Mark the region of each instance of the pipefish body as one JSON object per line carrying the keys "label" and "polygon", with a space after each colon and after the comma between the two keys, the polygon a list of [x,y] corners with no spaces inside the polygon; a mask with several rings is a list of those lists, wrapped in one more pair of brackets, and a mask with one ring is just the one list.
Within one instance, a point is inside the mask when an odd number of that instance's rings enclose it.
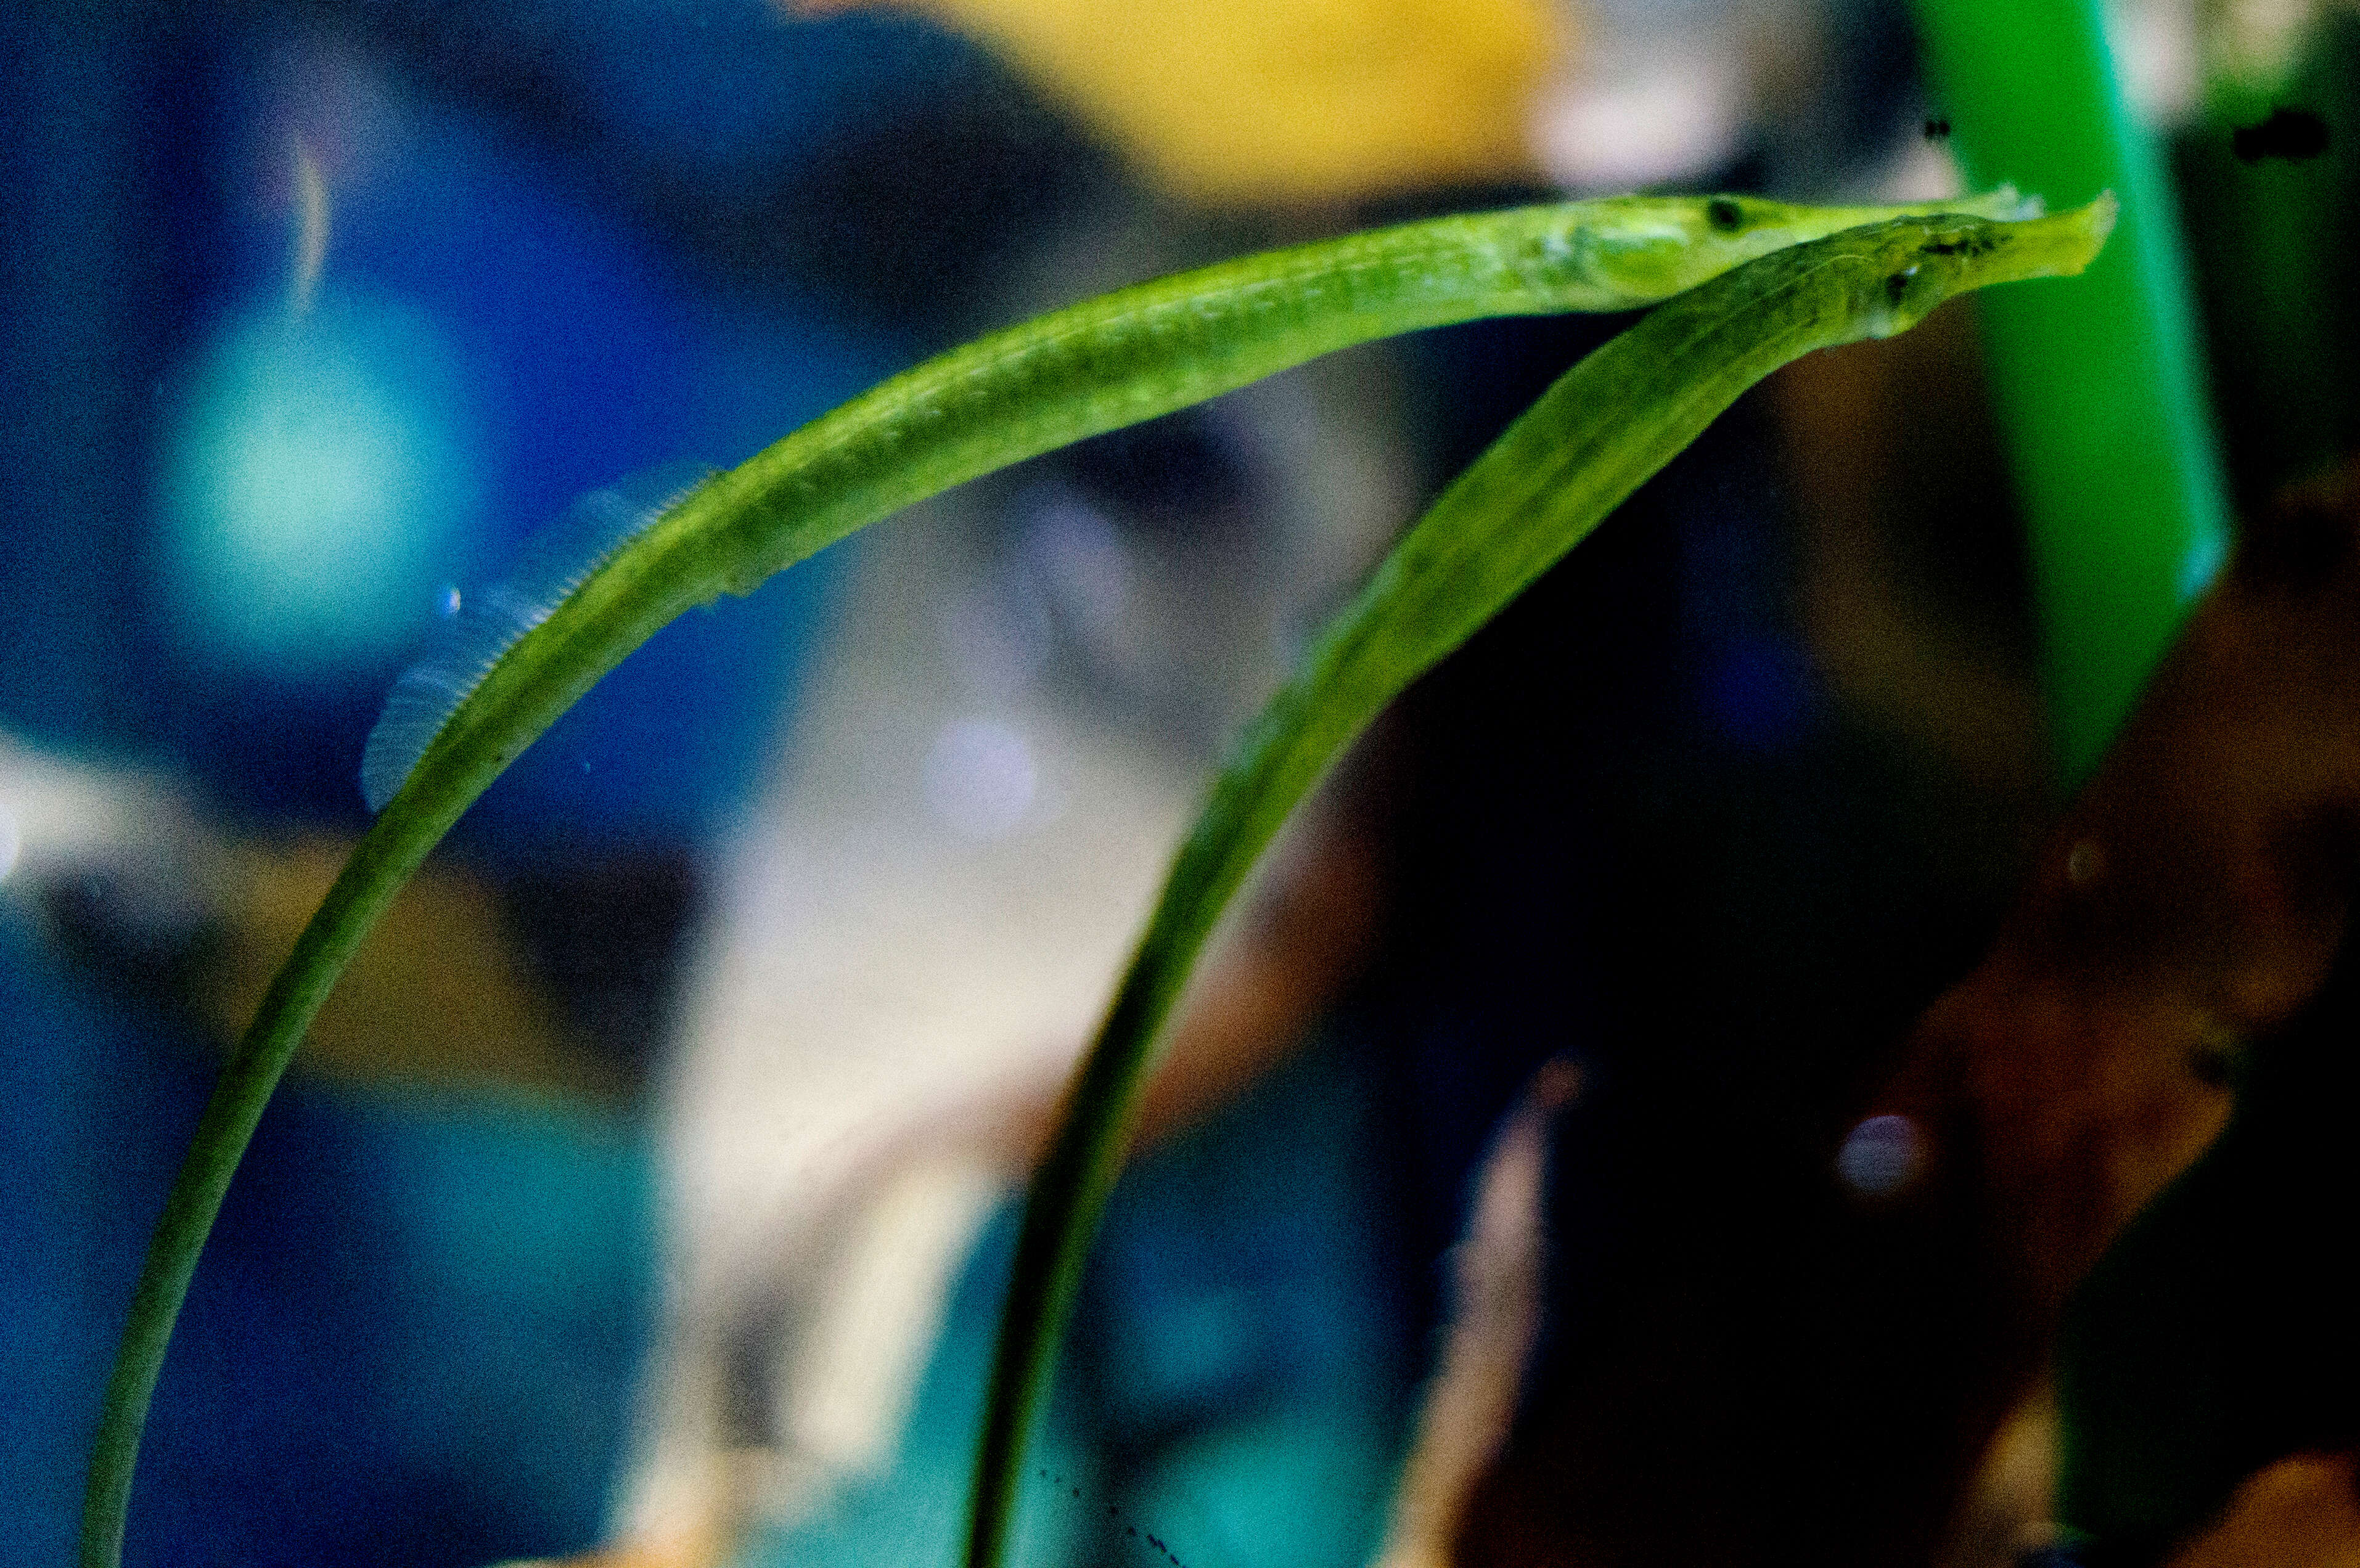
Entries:
{"label": "pipefish body", "polygon": [[1421,221],[1235,260],[1117,291],[985,337],[900,375],[789,435],[747,463],[585,541],[574,563],[503,593],[487,617],[465,616],[447,647],[404,676],[366,748],[362,790],[374,810],[411,784],[453,817],[542,729],[628,653],[685,609],[758,584],[857,529],[951,486],[1068,443],[1189,406],[1348,345],[1484,317],[1630,310],[1660,301],[1759,256],[1826,234],[1904,214],[1940,211],[2016,217],[2027,205],[2007,189],[1984,197],[1921,208],[1810,208],[1750,198],[1622,197]]}

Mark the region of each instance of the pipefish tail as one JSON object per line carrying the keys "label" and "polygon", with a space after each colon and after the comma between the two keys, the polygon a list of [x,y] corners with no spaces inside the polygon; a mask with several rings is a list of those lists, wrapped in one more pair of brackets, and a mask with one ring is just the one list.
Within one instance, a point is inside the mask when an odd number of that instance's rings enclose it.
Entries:
{"label": "pipefish tail", "polygon": [[196,1259],[264,1105],[328,990],[396,893],[463,811],[520,752],[606,672],[682,611],[758,583],[869,523],[957,484],[1076,440],[1177,409],[1350,343],[1480,317],[1630,309],[1655,303],[1782,248],[1898,215],[1961,212],[2003,219],[2027,210],[2011,191],[1912,208],[1805,208],[1747,198],[1619,198],[1430,220],[1250,257],[1128,289],[990,335],[897,376],[598,540],[572,569],[537,573],[545,598],[506,605],[501,637],[399,695],[369,754],[366,791],[380,812],[276,977],[217,1084],[154,1235],[107,1391],[84,1501],[83,1568],[115,1568],[146,1410]]}

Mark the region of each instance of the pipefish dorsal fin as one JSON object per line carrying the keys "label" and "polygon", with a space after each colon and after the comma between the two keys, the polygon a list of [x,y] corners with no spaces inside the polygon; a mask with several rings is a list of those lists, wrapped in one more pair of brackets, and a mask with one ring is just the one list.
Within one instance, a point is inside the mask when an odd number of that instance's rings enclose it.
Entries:
{"label": "pipefish dorsal fin", "polygon": [[429,648],[396,681],[365,746],[359,784],[369,810],[379,811],[398,792],[432,743],[504,654],[541,624],[593,573],[693,491],[713,471],[681,463],[636,475],[586,495],[522,544],[506,576],[471,593],[453,593],[457,606]]}

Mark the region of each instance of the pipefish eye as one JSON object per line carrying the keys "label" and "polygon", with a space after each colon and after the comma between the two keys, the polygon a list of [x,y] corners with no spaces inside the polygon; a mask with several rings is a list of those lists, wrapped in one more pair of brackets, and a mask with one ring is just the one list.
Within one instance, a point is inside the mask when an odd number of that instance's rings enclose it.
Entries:
{"label": "pipefish eye", "polygon": [[1727,197],[1715,197],[1709,201],[1706,208],[1706,217],[1710,227],[1718,233],[1728,234],[1736,232],[1744,226],[1744,213],[1740,202]]}

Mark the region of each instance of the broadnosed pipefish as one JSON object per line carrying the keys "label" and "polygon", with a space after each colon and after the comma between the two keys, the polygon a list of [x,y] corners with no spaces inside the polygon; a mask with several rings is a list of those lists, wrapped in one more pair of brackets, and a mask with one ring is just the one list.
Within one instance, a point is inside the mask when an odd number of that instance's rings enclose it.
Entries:
{"label": "broadnosed pipefish", "polygon": [[[443,805],[454,789],[469,798],[585,689],[678,613],[727,593],[741,593],[863,526],[965,481],[1074,441],[1186,407],[1352,343],[1483,317],[1627,310],[1655,303],[1756,256],[1831,233],[1923,209],[1813,208],[1727,196],[1709,198],[1624,197],[1424,221],[1236,260],[1120,290],[980,339],[893,378],[788,436],[733,472],[712,477],[592,542],[570,571],[532,584],[493,627],[406,677],[366,748],[362,789],[372,809],[383,808],[410,782]],[[2005,190],[1950,208],[1994,217],[2023,216],[2016,194]]]}
{"label": "broadnosed pipefish", "polygon": [[1166,413],[1354,343],[1481,317],[1636,309],[1671,298],[1760,257],[1896,218],[1956,214],[1978,233],[2032,210],[2007,192],[1912,208],[1807,208],[1746,198],[1620,198],[1431,220],[1249,257],[1119,291],[989,335],[893,378],[604,538],[575,570],[550,574],[539,597],[508,603],[500,636],[399,687],[365,760],[365,793],[382,810],[279,972],[224,1071],[157,1227],[108,1389],[84,1502],[84,1568],[114,1568],[145,1410],[199,1251],[269,1093],[351,953],[443,833],[515,757],[614,665],[680,613],[727,592],[739,593],[862,527],[953,485],[1076,440]]}

